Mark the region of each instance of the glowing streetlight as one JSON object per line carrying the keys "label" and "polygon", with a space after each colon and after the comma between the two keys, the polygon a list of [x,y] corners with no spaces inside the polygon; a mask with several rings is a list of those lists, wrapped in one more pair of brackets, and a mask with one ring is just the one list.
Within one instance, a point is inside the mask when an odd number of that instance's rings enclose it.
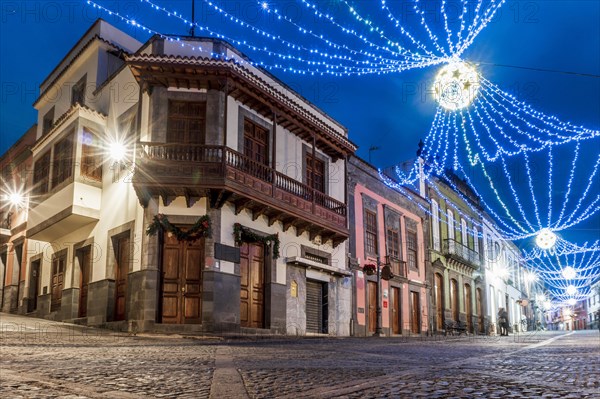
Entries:
{"label": "glowing streetlight", "polygon": [[479,77],[475,68],[468,63],[457,61],[448,64],[441,68],[436,77],[434,87],[435,98],[442,107],[448,110],[455,111],[466,107],[470,105],[474,99],[477,93],[479,85]]}
{"label": "glowing streetlight", "polygon": [[537,275],[536,273],[532,272],[525,272],[524,275],[525,280],[529,283],[537,281],[538,276]]}
{"label": "glowing streetlight", "polygon": [[548,300],[543,303],[544,309],[548,310],[552,308],[552,302]]}
{"label": "glowing streetlight", "polygon": [[577,288],[575,286],[571,285],[569,285],[566,289],[566,293],[569,295],[575,295],[577,292]]}
{"label": "glowing streetlight", "polygon": [[570,280],[575,278],[577,274],[574,268],[569,266],[566,266],[562,271],[562,275],[565,279]]}
{"label": "glowing streetlight", "polygon": [[545,228],[540,230],[537,235],[535,241],[537,246],[542,249],[546,250],[552,248],[556,244],[557,238],[556,234],[549,229]]}
{"label": "glowing streetlight", "polygon": [[569,298],[567,302],[570,306],[572,306],[576,305],[577,301],[575,298]]}
{"label": "glowing streetlight", "polygon": [[121,162],[125,158],[127,151],[126,147],[121,143],[116,141],[110,143],[109,148],[109,152],[111,159],[115,162]]}

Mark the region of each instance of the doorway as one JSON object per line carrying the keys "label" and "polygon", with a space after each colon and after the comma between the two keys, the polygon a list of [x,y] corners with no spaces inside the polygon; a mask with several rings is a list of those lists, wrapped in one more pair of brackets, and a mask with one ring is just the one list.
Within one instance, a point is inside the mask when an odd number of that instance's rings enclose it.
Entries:
{"label": "doorway", "polygon": [[437,273],[435,275],[435,285],[434,289],[436,312],[436,330],[441,331],[444,329],[443,324],[444,315],[443,292],[443,278],[441,274]]}
{"label": "doorway", "polygon": [[79,301],[78,318],[87,317],[88,288],[90,279],[91,267],[91,245],[80,250],[78,254],[79,261],[80,267],[80,290]]}
{"label": "doorway", "polygon": [[37,310],[37,301],[39,293],[39,284],[40,266],[41,260],[36,260],[31,262],[30,276],[29,283],[29,297],[27,313],[33,312]]}
{"label": "doorway", "polygon": [[328,290],[327,284],[319,281],[313,281],[307,280],[306,291],[306,331],[314,333],[322,333],[326,334],[328,331]]}
{"label": "doorway", "polygon": [[376,329],[376,324],[377,314],[376,310],[377,304],[377,292],[376,294],[377,287],[376,282],[368,281],[368,299],[369,297],[368,304],[368,331],[374,333]]}
{"label": "doorway", "polygon": [[420,333],[420,297],[418,292],[411,291],[410,295],[411,301],[410,307],[411,311],[411,333],[418,334]]}
{"label": "doorway", "polygon": [[169,324],[201,324],[202,295],[202,273],[204,261],[204,238],[191,242],[178,240],[173,234],[170,238],[167,233],[164,237],[163,250],[162,277],[162,295],[161,322]]}
{"label": "doorway", "polygon": [[472,307],[472,298],[471,287],[469,284],[465,284],[464,287],[465,309],[466,313],[466,317],[467,331],[471,333],[473,332],[472,318],[473,314]]}
{"label": "doorway", "polygon": [[392,334],[398,335],[402,333],[401,326],[400,300],[400,289],[397,287],[391,287],[390,294],[391,318],[391,329]]}
{"label": "doorway", "polygon": [[265,328],[264,317],[265,260],[264,251],[264,245],[257,243],[243,243],[240,249],[240,273],[241,277],[240,286],[240,323],[241,327],[260,328]]}
{"label": "doorway", "polygon": [[126,305],[127,283],[127,278],[129,270],[130,256],[130,241],[129,232],[125,233],[127,234],[113,239],[116,263],[115,261],[115,306],[114,321],[121,321],[126,319]]}

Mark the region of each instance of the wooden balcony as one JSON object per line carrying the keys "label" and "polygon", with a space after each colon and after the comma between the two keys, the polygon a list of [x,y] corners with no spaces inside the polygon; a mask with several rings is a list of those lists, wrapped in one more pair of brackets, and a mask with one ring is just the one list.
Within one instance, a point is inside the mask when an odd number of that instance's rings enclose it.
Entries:
{"label": "wooden balcony", "polygon": [[443,243],[442,252],[446,258],[454,260],[467,265],[476,270],[481,266],[480,254],[464,245],[460,243],[453,239],[445,239]]}
{"label": "wooden balcony", "polygon": [[211,207],[220,207],[227,201],[234,203],[236,215],[244,209],[251,210],[254,220],[263,215],[267,217],[270,225],[277,221],[281,221],[285,231],[294,225],[298,236],[307,231],[312,239],[320,234],[324,242],[330,238],[336,246],[350,235],[346,226],[347,212],[346,204],[326,195],[267,166],[259,163],[234,150],[224,146],[153,143],[139,143],[139,149],[133,181],[134,187],[142,205],[146,206],[151,196],[160,196],[166,206],[178,196],[184,196],[189,207],[201,197],[208,197]]}
{"label": "wooden balcony", "polygon": [[389,263],[392,272],[395,277],[398,277],[406,279],[408,275],[407,267],[407,263],[393,256],[386,256],[386,262]]}

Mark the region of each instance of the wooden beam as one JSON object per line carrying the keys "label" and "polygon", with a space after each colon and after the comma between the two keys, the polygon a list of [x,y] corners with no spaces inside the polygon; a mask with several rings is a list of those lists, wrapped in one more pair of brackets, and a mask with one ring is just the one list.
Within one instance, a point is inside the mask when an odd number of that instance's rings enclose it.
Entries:
{"label": "wooden beam", "polygon": [[247,198],[242,198],[234,202],[235,210],[235,215],[237,215],[243,210],[251,205],[252,201],[251,199]]}

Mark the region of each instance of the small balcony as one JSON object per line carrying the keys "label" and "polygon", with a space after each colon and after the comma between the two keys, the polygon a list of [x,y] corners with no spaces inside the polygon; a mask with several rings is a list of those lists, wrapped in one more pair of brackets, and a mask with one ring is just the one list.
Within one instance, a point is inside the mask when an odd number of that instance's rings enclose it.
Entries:
{"label": "small balcony", "polygon": [[467,265],[474,269],[478,269],[481,264],[480,258],[480,254],[464,245],[460,243],[453,239],[444,239],[443,244],[442,251],[445,257]]}
{"label": "small balcony", "polygon": [[260,216],[267,216],[270,225],[277,221],[282,222],[285,230],[294,225],[298,235],[308,230],[311,239],[318,235],[324,240],[332,239],[335,246],[345,240],[349,234],[346,224],[347,214],[346,204],[326,195],[271,168],[255,161],[236,151],[224,146],[168,144],[143,142],[139,144],[139,149],[133,181],[134,187],[142,205],[146,206],[152,196],[160,196],[166,205],[179,196],[185,197],[189,206],[201,197],[208,197],[211,207],[221,207],[227,200],[234,204],[236,214],[245,209],[250,209],[255,220]]}
{"label": "small balcony", "polygon": [[390,266],[392,272],[395,277],[406,278],[407,278],[408,274],[407,268],[407,264],[406,262],[399,259],[394,256],[389,256],[388,254],[387,259],[386,259]]}

